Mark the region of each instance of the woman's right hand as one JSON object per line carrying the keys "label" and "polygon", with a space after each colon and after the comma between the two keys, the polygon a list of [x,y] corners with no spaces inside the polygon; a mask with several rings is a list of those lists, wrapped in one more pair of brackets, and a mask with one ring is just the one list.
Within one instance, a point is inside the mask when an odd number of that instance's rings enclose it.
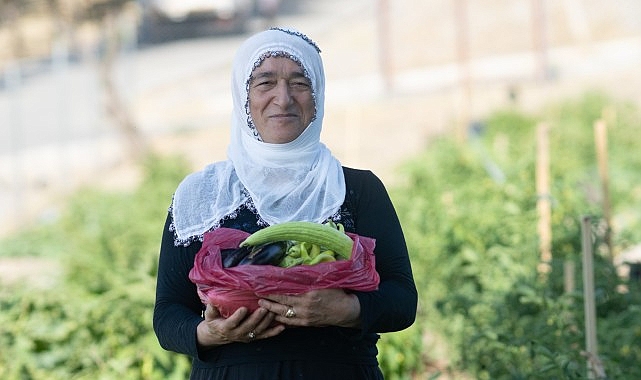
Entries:
{"label": "woman's right hand", "polygon": [[223,318],[216,307],[208,304],[204,314],[204,320],[197,326],[197,340],[199,345],[204,348],[212,347],[233,342],[241,342],[248,343],[254,340],[267,338],[280,334],[286,327],[281,324],[273,324],[275,315],[264,308],[259,308],[249,315],[246,307],[241,307],[227,318]]}

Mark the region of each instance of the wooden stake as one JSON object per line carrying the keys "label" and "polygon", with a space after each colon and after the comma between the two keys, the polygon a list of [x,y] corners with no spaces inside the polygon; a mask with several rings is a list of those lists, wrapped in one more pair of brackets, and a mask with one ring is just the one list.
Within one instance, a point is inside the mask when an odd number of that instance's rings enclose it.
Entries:
{"label": "wooden stake", "polygon": [[551,272],[551,262],[552,258],[551,247],[551,239],[552,235],[551,228],[551,201],[549,177],[550,177],[549,140],[549,126],[545,123],[539,123],[537,130],[537,149],[536,172],[537,208],[539,217],[538,226],[540,257],[540,262],[538,270],[541,275]]}
{"label": "wooden stake", "polygon": [[611,260],[613,257],[613,251],[611,235],[611,210],[609,190],[608,156],[607,143],[607,129],[605,121],[599,118],[594,124],[594,130],[596,154],[598,163],[599,176],[600,176],[602,188],[602,203],[603,213],[606,225],[606,229],[604,238]]}
{"label": "wooden stake", "polygon": [[575,277],[574,273],[575,269],[575,265],[574,261],[570,259],[566,259],[564,263],[564,289],[565,293],[572,293],[575,288]]}
{"label": "wooden stake", "polygon": [[596,316],[596,311],[594,289],[594,276],[593,259],[591,218],[588,216],[584,216],[581,221],[582,243],[583,273],[584,311],[585,315],[585,334],[587,365],[587,374],[589,379],[598,379],[605,378],[604,370],[598,356]]}

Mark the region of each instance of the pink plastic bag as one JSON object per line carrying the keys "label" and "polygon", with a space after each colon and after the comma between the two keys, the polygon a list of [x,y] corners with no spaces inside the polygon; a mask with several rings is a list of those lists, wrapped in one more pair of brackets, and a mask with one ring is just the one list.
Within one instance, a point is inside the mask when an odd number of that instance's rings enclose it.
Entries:
{"label": "pink plastic bag", "polygon": [[347,233],[354,242],[351,259],[321,263],[314,265],[302,265],[286,268],[269,265],[244,265],[227,268],[222,267],[221,250],[237,248],[249,234],[240,230],[225,228],[220,228],[205,234],[202,247],[196,256],[194,265],[189,274],[190,280],[197,285],[198,295],[204,304],[210,303],[218,309],[222,316],[226,318],[241,306],[245,306],[252,312],[258,308],[259,295],[280,294],[296,295],[315,289],[338,288],[357,291],[372,291],[377,289],[380,279],[375,269],[375,258],[374,253],[375,239]]}

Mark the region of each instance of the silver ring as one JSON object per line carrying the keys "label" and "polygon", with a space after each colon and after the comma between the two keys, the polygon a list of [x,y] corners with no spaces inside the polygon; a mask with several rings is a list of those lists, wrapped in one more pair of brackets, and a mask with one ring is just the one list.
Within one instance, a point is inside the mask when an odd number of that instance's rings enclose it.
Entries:
{"label": "silver ring", "polygon": [[288,318],[292,318],[296,316],[296,313],[294,309],[290,306],[287,310],[285,314],[285,317]]}
{"label": "silver ring", "polygon": [[254,331],[250,331],[248,334],[248,338],[251,340],[254,340],[256,337],[256,335]]}

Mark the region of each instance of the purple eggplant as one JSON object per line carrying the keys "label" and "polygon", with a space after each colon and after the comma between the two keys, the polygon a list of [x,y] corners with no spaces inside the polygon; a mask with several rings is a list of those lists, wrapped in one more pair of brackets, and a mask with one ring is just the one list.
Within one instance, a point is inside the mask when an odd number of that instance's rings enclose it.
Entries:
{"label": "purple eggplant", "polygon": [[240,247],[233,249],[225,249],[221,250],[221,258],[224,269],[225,268],[233,267],[239,265],[240,262],[251,253],[251,247]]}
{"label": "purple eggplant", "polygon": [[287,252],[287,242],[274,242],[258,246],[252,248],[250,253],[241,260],[237,265],[245,265],[249,264],[254,265],[277,265]]}

